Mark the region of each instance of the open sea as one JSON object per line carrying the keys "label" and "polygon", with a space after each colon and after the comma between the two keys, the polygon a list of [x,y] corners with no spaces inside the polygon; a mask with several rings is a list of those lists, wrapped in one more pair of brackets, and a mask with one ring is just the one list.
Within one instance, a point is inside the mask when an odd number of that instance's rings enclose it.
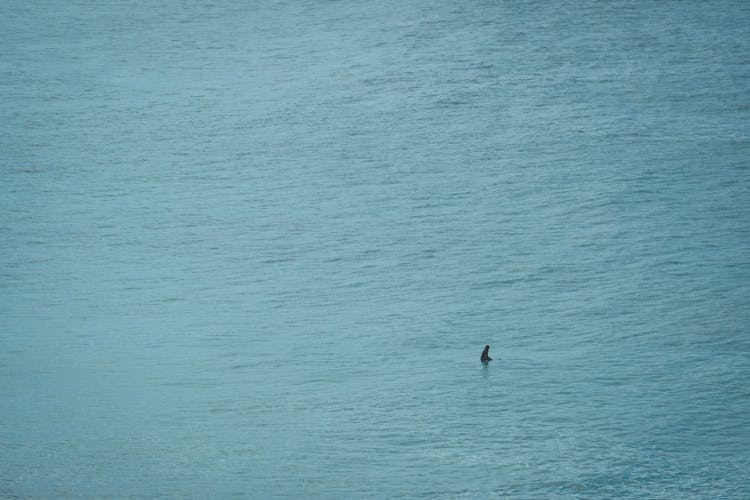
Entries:
{"label": "open sea", "polygon": [[[0,3],[0,497],[53,499],[160,498],[427,498],[577,498],[750,499],[750,4],[746,1],[262,0],[6,0]],[[478,359],[486,343],[494,360],[485,367]]]}

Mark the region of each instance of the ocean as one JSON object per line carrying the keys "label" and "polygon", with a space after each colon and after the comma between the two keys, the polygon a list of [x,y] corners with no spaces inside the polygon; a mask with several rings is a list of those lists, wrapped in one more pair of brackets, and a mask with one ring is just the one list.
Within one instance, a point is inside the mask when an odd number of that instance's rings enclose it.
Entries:
{"label": "ocean", "polygon": [[[750,484],[750,4],[743,1],[451,1],[271,0],[266,1],[5,0],[0,12],[0,498],[749,498]],[[478,359],[486,343],[494,360],[483,366]]]}

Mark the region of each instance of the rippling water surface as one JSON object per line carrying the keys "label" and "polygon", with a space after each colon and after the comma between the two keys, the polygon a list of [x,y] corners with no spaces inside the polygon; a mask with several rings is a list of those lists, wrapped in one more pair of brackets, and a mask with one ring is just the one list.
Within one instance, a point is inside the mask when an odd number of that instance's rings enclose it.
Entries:
{"label": "rippling water surface", "polygon": [[[750,141],[750,9],[746,2],[293,1],[241,2],[3,1],[0,14],[0,497],[20,497],[487,498],[491,497],[742,498],[750,497],[750,312]],[[478,357],[487,342],[496,361],[484,367]]]}

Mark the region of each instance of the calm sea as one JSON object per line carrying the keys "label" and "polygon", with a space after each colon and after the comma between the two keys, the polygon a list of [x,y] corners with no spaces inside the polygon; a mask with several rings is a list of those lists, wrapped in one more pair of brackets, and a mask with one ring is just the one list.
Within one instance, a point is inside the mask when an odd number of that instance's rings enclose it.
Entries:
{"label": "calm sea", "polygon": [[[749,498],[750,488],[750,4],[743,1],[510,1],[298,0],[236,1],[6,0],[0,4],[0,498]],[[486,343],[495,361],[483,367],[478,358]]]}

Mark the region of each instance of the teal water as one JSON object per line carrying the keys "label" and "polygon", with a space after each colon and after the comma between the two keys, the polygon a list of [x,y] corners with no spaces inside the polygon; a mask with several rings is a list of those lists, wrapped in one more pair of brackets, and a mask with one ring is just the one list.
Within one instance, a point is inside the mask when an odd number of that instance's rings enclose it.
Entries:
{"label": "teal water", "polygon": [[[359,1],[167,2],[73,1],[5,1],[0,9],[0,496],[10,498],[744,498],[750,497],[750,337],[750,170],[750,8],[746,2],[363,2]],[[478,360],[485,343],[496,360],[484,368]]]}

